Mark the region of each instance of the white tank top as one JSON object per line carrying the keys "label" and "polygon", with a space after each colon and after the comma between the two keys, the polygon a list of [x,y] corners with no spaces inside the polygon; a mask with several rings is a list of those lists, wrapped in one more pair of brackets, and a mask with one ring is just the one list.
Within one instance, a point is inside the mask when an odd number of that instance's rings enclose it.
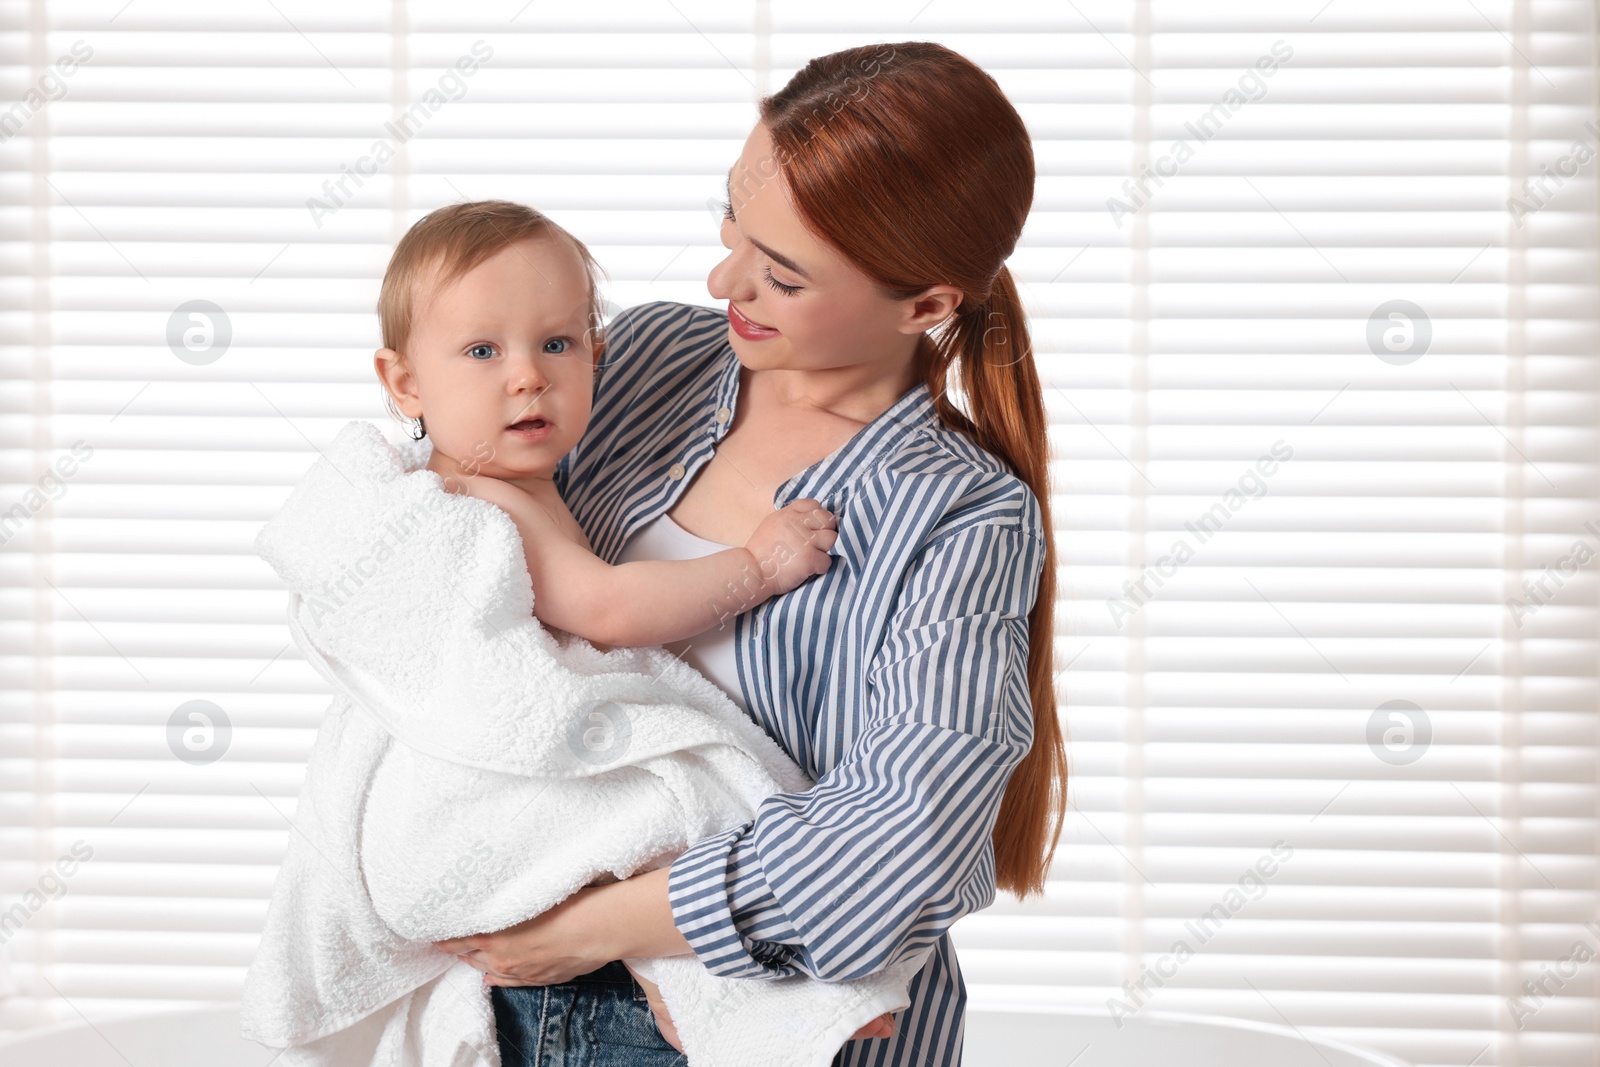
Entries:
{"label": "white tank top", "polygon": [[[718,628],[713,628],[681,641],[663,643],[662,647],[679,657],[727,693],[742,710],[749,712],[738,679],[734,645],[735,619],[730,617]],[[617,559],[618,563],[640,560],[676,560],[696,558],[734,547],[699,537],[685,530],[663,512],[659,517],[636,531],[627,541]]]}

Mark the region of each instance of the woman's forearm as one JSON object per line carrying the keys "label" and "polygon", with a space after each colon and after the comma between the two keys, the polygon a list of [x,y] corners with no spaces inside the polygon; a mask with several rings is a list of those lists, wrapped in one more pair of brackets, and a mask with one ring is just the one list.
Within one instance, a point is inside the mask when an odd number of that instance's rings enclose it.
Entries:
{"label": "woman's forearm", "polygon": [[667,890],[667,867],[611,884],[584,888],[538,916],[500,931],[434,942],[435,946],[485,972],[490,985],[544,985],[565,982],[619,959],[676,956],[693,952],[689,944],[674,926]]}
{"label": "woman's forearm", "polygon": [[580,906],[582,918],[605,949],[606,959],[647,958],[681,955],[692,952],[691,946],[675,926],[667,891],[669,867],[662,868],[617,882],[584,890]]}

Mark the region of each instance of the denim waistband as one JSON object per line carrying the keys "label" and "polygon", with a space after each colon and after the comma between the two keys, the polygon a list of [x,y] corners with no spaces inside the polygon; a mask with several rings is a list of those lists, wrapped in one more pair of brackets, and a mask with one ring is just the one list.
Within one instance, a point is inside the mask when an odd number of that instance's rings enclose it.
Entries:
{"label": "denim waistband", "polygon": [[633,985],[633,979],[631,974],[620,960],[613,960],[586,974],[575,976],[568,984],[608,984]]}

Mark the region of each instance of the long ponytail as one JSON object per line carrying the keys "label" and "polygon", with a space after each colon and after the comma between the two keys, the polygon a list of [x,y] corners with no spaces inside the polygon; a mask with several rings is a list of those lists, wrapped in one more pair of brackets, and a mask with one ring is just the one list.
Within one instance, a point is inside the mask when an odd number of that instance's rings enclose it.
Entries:
{"label": "long ponytail", "polygon": [[[894,297],[904,298],[937,283],[955,286],[965,295],[953,318],[919,343],[918,362],[941,420],[1005,462],[1035,495],[1043,521],[1044,567],[1029,621],[1028,676],[1034,719],[1034,742],[1008,782],[993,832],[997,887],[1022,897],[1042,891],[1064,820],[1068,767],[1054,689],[1055,564],[1046,413],[1023,308],[1005,261],[1014,247],[1032,202],[1035,170],[1027,128],[996,82],[972,62],[939,44],[905,42],[848,49],[811,60],[779,92],[761,100],[760,111],[793,202],[806,224]],[[949,395],[956,389],[965,397],[965,413]]]}
{"label": "long ponytail", "polygon": [[[1053,658],[1056,554],[1054,544],[1048,460],[1047,418],[1024,312],[1010,271],[1002,265],[987,297],[957,316],[934,342],[924,375],[941,421],[972,436],[985,450],[1003,458],[1034,493],[1040,509],[1044,534],[1044,563],[1036,600],[1029,616],[1028,680],[1035,714],[1033,745],[1015,770],[1003,799],[993,835],[998,886],[1020,897],[1042,890],[1061,830],[1066,803],[1067,756],[1056,705]],[[971,418],[949,399],[951,370],[971,411]]]}

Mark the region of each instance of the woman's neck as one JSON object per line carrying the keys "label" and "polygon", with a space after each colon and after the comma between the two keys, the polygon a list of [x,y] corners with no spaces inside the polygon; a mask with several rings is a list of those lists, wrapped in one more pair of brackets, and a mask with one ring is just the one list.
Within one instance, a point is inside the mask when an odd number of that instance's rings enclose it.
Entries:
{"label": "woman's neck", "polygon": [[872,421],[918,383],[915,358],[916,346],[914,337],[904,352],[842,367],[821,369],[766,368],[750,372],[742,383],[756,391],[752,398],[759,409],[772,405],[787,408],[807,408],[817,410],[864,425]]}

